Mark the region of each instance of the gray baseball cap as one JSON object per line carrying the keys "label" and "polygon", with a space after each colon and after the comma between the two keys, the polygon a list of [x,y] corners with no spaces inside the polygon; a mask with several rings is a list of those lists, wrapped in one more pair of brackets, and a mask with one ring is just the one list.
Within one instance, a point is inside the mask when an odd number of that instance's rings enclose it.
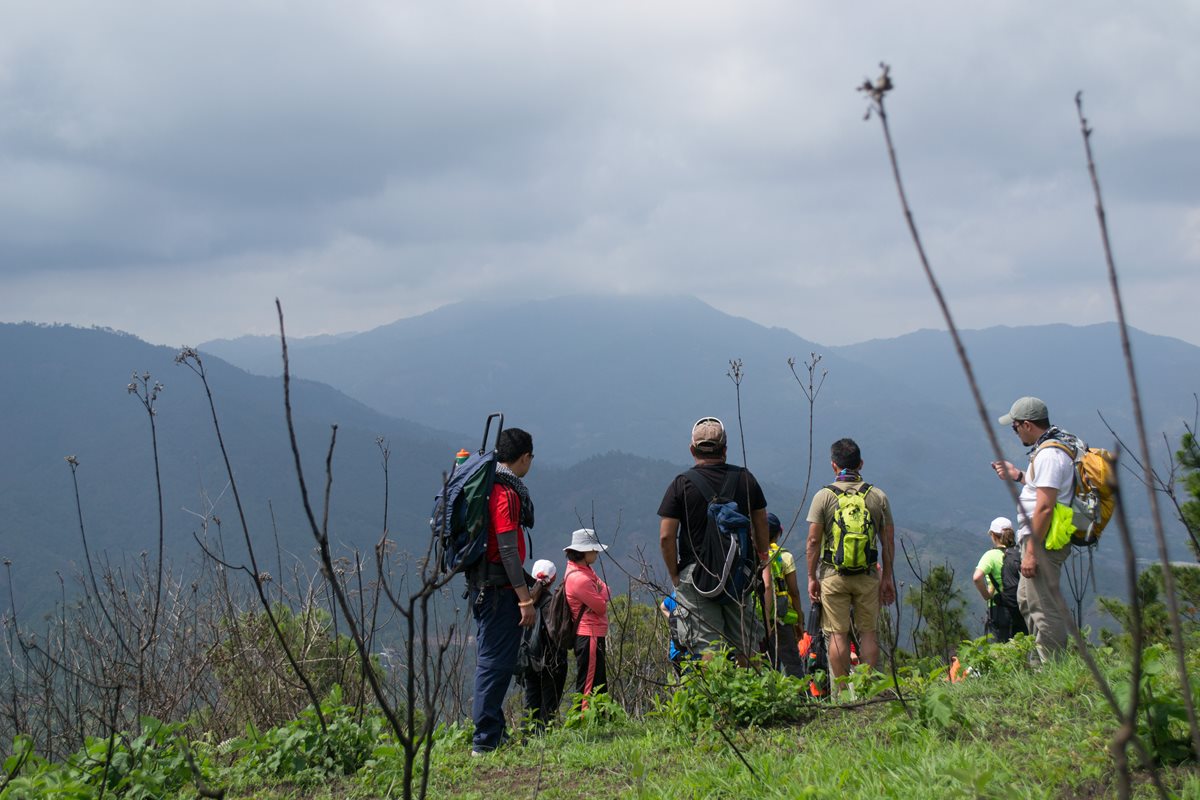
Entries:
{"label": "gray baseball cap", "polygon": [[1016,421],[1049,419],[1048,409],[1045,403],[1037,397],[1027,396],[1017,399],[1012,405],[1009,412],[998,420],[1000,425],[1010,425]]}

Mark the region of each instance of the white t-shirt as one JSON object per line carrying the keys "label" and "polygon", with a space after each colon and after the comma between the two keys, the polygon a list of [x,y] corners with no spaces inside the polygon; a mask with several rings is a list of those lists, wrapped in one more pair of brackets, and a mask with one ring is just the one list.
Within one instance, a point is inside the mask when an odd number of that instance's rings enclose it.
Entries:
{"label": "white t-shirt", "polygon": [[[1031,459],[1025,473],[1025,482],[1018,499],[1018,518],[1017,543],[1022,542],[1031,532],[1032,517],[1036,504],[1038,488],[1058,488],[1058,503],[1070,504],[1072,498],[1074,475],[1074,461],[1066,451],[1054,446],[1043,446]],[[1036,469],[1033,463],[1036,456]]]}

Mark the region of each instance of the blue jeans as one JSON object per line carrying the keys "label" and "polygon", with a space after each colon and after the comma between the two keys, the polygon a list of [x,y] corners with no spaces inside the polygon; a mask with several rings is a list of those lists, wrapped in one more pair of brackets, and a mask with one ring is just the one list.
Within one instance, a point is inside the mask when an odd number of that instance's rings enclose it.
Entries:
{"label": "blue jeans", "polygon": [[473,746],[475,750],[490,751],[498,747],[504,739],[504,726],[503,703],[516,667],[521,638],[520,615],[516,593],[507,587],[486,587],[482,591],[472,590],[468,597],[477,625],[476,645],[477,659],[472,710],[475,728]]}

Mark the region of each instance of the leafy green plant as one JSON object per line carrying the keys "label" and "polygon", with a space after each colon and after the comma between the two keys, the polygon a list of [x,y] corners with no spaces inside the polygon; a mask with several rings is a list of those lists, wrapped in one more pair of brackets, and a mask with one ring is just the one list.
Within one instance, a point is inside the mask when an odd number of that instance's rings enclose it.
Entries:
{"label": "leafy green plant", "polygon": [[141,733],[135,736],[119,733],[111,737],[88,737],[84,747],[61,764],[52,764],[33,754],[31,739],[19,736],[14,743],[14,752],[4,764],[6,773],[14,776],[0,793],[0,798],[44,797],[49,798],[86,798],[108,793],[133,800],[172,796],[191,781],[192,775],[185,752],[179,744],[183,725],[179,723],[167,724],[150,717],[142,717]]}
{"label": "leafy green plant", "polygon": [[[1170,650],[1165,644],[1157,643],[1144,650],[1139,693],[1138,735],[1159,764],[1180,764],[1193,758],[1186,710],[1178,681],[1174,674]],[[1116,682],[1114,687],[1120,698],[1127,699],[1130,695],[1130,676],[1126,675],[1123,680]]]}
{"label": "leafy green plant", "polygon": [[696,730],[706,726],[730,724],[739,727],[796,721],[805,717],[811,712],[806,682],[757,665],[753,668],[741,668],[725,658],[715,658],[709,662],[698,664],[685,676],[683,683],[667,701],[659,706],[658,712],[686,730]]}
{"label": "leafy green plant", "polygon": [[245,736],[227,742],[222,749],[237,759],[231,770],[232,776],[245,780],[266,777],[288,779],[301,784],[314,784],[332,776],[352,774],[361,768],[374,753],[384,731],[384,722],[379,716],[370,714],[360,719],[355,708],[341,704],[342,694],[336,685],[322,706],[327,725],[322,731],[316,711],[310,707],[302,712],[299,718],[261,733],[252,723],[248,724]]}
{"label": "leafy green plant", "polygon": [[956,697],[949,682],[933,682],[928,685],[925,690],[916,697],[914,721],[921,726],[943,733],[954,733],[968,726],[967,719],[956,703]]}
{"label": "leafy green plant", "polygon": [[839,693],[836,699],[846,702],[855,702],[867,700],[878,696],[887,691],[895,688],[896,684],[891,675],[876,671],[866,666],[862,666],[851,670],[847,675],[838,678]]}
{"label": "leafy green plant", "polygon": [[1036,645],[1033,637],[1018,633],[1009,642],[999,643],[986,636],[971,640],[964,640],[958,647],[957,656],[960,662],[969,675],[1010,674],[1027,669],[1029,655]]}
{"label": "leafy green plant", "polygon": [[588,731],[620,725],[628,721],[628,716],[623,707],[604,692],[590,695],[574,694],[570,708],[566,715],[563,726],[567,730]]}

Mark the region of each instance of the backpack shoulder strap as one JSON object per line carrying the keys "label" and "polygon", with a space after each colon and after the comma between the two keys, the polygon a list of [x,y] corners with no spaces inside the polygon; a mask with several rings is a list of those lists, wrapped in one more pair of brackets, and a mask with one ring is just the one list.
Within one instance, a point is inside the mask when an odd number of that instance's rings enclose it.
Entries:
{"label": "backpack shoulder strap", "polygon": [[1076,456],[1076,449],[1064,442],[1057,439],[1049,439],[1040,445],[1035,449],[1034,456],[1042,450],[1048,447],[1054,447],[1066,452],[1073,460]]}
{"label": "backpack shoulder strap", "polygon": [[840,487],[835,484],[828,484],[825,488],[829,489],[836,496],[840,497],[846,493],[844,489]]}
{"label": "backpack shoulder strap", "polygon": [[731,500],[736,497],[737,483],[742,477],[744,471],[742,468],[732,465],[727,465],[727,473],[721,489],[721,497]]}
{"label": "backpack shoulder strap", "polygon": [[697,469],[693,468],[686,471],[682,476],[688,481],[709,501],[718,494],[710,481],[701,474]]}
{"label": "backpack shoulder strap", "polygon": [[1056,438],[1052,438],[1047,440],[1037,447],[1031,456],[1028,474],[1029,479],[1033,479],[1034,475],[1035,461],[1038,453],[1047,448],[1054,448],[1066,453],[1071,460],[1073,469],[1075,474],[1072,480],[1072,498],[1074,496],[1079,478],[1078,474],[1079,466],[1077,462],[1080,452],[1066,442]]}

